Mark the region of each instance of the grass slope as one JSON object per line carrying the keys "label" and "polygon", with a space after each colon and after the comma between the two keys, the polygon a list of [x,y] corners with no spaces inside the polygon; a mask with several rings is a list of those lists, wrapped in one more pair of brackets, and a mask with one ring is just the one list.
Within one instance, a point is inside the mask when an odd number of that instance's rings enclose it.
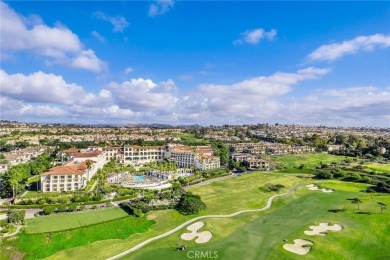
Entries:
{"label": "grass slope", "polygon": [[[379,214],[379,208],[376,203],[381,201],[389,205],[390,201],[390,196],[377,194],[371,199],[370,195],[358,192],[366,186],[360,184],[333,182],[320,183],[325,186],[339,189],[334,193],[325,193],[313,191],[309,191],[303,187],[291,196],[276,199],[271,210],[261,213],[252,213],[229,219],[205,219],[206,225],[202,230],[210,230],[214,235],[210,242],[202,245],[189,241],[184,241],[179,238],[183,231],[175,233],[164,240],[157,241],[142,248],[138,251],[123,258],[126,259],[150,259],[157,255],[162,259],[184,259],[189,251],[199,251],[212,253],[216,251],[219,259],[302,259],[302,257],[286,251],[282,248],[284,239],[291,241],[298,238],[308,239],[315,242],[312,251],[304,257],[310,259],[371,259],[389,256],[390,250],[387,246],[389,241],[387,235],[390,231],[388,223],[390,213]],[[308,236],[303,233],[309,226],[322,222],[340,223],[345,229],[339,232],[331,232],[326,236]],[[352,205],[348,198],[359,197],[364,201],[361,206],[362,212],[370,211],[373,215],[357,214],[356,205]],[[177,243],[185,243],[188,251],[182,252],[178,252],[174,250]],[[345,209],[344,212],[334,213],[327,211],[331,209]]]}
{"label": "grass slope", "polygon": [[368,168],[379,172],[390,173],[390,164],[372,164],[368,165],[364,165]]}
{"label": "grass slope", "polygon": [[[99,224],[93,226],[60,232],[47,233],[41,234],[28,234],[24,232],[18,235],[18,240],[2,241],[0,259],[13,259],[22,252],[25,254],[24,259],[40,259],[51,255],[64,249],[87,245],[100,240],[116,239],[125,239],[133,234],[146,232],[154,223],[154,221],[148,220],[144,217],[140,218],[136,218],[132,216],[128,216],[128,217]],[[73,259],[73,258],[64,257],[63,259]],[[74,259],[82,259],[84,258],[75,257]],[[88,256],[83,259],[90,259]]]}
{"label": "grass slope", "polygon": [[35,218],[26,220],[26,233],[36,233],[53,232],[65,230],[74,229],[80,227],[92,225],[116,219],[127,217],[129,214],[120,208],[116,207],[112,208],[94,211],[75,213],[64,214],[49,216]]}
{"label": "grass slope", "polygon": [[231,178],[218,182],[214,182],[209,185],[201,186],[190,190],[192,192],[201,196],[207,207],[203,214],[229,214],[240,210],[249,209],[254,209],[259,208],[265,205],[269,197],[270,197],[276,193],[265,193],[259,190],[259,187],[261,187],[268,183],[277,184],[282,184],[286,187],[279,192],[282,193],[299,182],[303,181],[298,178],[275,173],[263,173],[259,172],[257,173],[247,174],[239,177]]}
{"label": "grass slope", "polygon": [[156,211],[148,214],[148,219],[152,219],[157,224],[153,224],[153,228],[144,233],[139,233],[133,234],[124,239],[115,238],[108,240],[100,241],[84,246],[75,247],[60,251],[45,259],[54,259],[58,260],[67,259],[104,259],[124,251],[129,248],[147,239],[163,233],[175,227],[180,223],[187,221],[190,217],[184,216],[173,210],[165,210],[163,211]]}

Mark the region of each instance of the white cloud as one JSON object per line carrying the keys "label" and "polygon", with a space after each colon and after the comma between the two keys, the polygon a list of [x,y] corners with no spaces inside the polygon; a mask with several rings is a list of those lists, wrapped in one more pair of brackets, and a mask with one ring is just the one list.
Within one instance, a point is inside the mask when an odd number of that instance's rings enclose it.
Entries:
{"label": "white cloud", "polygon": [[106,21],[110,23],[114,26],[113,31],[114,32],[123,32],[129,25],[128,21],[123,17],[120,16],[114,17],[107,15],[102,12],[95,12],[94,15],[96,18],[101,20]]}
{"label": "white cloud", "polygon": [[390,88],[381,88],[369,86],[367,87],[358,87],[339,89],[316,90],[314,94],[310,96],[301,98],[293,98],[287,101],[289,105],[285,107],[285,117],[298,123],[322,124],[327,123],[334,125],[355,125],[359,126],[372,125],[376,126],[380,125],[390,127]]}
{"label": "white cloud", "polygon": [[91,32],[91,35],[96,38],[96,39],[102,43],[104,43],[106,40],[101,34],[94,30],[94,31]]}
{"label": "white cloud", "polygon": [[85,50],[80,53],[79,55],[72,59],[71,65],[73,68],[77,68],[84,69],[96,72],[102,71],[106,70],[106,63],[103,62],[99,59],[97,57],[94,52],[90,48],[89,50]]}
{"label": "white cloud", "polygon": [[149,10],[148,15],[152,17],[154,17],[158,15],[162,15],[169,11],[174,5],[174,1],[172,0],[156,0],[155,3],[154,3],[149,6]]}
{"label": "white cloud", "polygon": [[280,110],[281,106],[277,98],[286,94],[292,90],[292,86],[302,81],[318,78],[328,73],[329,69],[323,69],[311,67],[300,70],[295,73],[284,73],[278,72],[270,76],[252,78],[236,83],[229,85],[204,84],[200,86],[182,100],[181,107],[181,114],[187,117],[193,114],[199,114],[210,121],[216,120],[220,121],[232,119],[237,120],[237,118],[268,118],[278,114]]}
{"label": "white cloud", "polygon": [[261,28],[257,28],[259,29],[252,29],[248,30],[243,33],[241,33],[242,37],[241,38],[234,41],[233,42],[234,45],[242,44],[246,43],[254,45],[258,43],[263,39],[273,40],[277,34],[277,30],[273,29],[272,29],[268,32]]}
{"label": "white cloud", "polygon": [[[54,27],[50,27],[46,25],[39,19],[35,16],[27,18],[18,14],[6,4],[0,1],[1,16],[0,19],[1,24],[0,29],[0,42],[2,55],[6,56],[13,52],[24,51],[32,52],[38,55],[47,57],[51,60],[47,63],[51,63],[65,64],[72,67],[72,59],[86,52],[83,47],[77,35],[67,28],[60,24],[58,24]],[[101,71],[103,67],[84,66],[80,67],[75,67],[90,70],[96,71]],[[95,60],[99,60],[99,64],[105,64],[98,59],[95,54]]]}
{"label": "white cloud", "polygon": [[4,70],[0,70],[1,94],[8,97],[24,101],[46,103],[69,104],[73,104],[81,97],[87,93],[83,89],[80,85],[66,83],[63,77],[52,74],[46,74],[40,71],[29,75],[17,74],[7,74]]}
{"label": "white cloud", "polygon": [[390,87],[380,88],[372,86],[331,89],[316,89],[309,96],[295,97],[290,94],[295,86],[304,81],[320,78],[328,73],[328,69],[310,67],[291,73],[278,72],[271,75],[252,78],[228,85],[204,84],[178,98],[177,87],[172,80],[156,83],[149,79],[138,78],[120,83],[112,82],[95,94],[87,91],[80,85],[67,83],[61,76],[39,72],[28,75],[18,74],[8,74],[0,69],[1,94],[0,107],[2,119],[55,122],[110,123],[148,122],[176,123],[231,124],[267,122],[342,125],[380,125],[388,127],[390,122]]}
{"label": "white cloud", "polygon": [[39,118],[50,118],[54,121],[60,117],[67,116],[68,114],[66,111],[56,106],[26,104],[25,102],[2,96],[0,98],[0,109],[2,118],[11,118],[9,119],[26,118],[34,119]]}
{"label": "white cloud", "polygon": [[129,67],[128,67],[124,70],[124,74],[128,75],[129,74],[133,72],[133,68]]}
{"label": "white cloud", "polygon": [[353,54],[361,51],[368,52],[381,48],[386,48],[390,47],[390,35],[378,34],[367,36],[360,36],[353,39],[337,43],[323,45],[318,48],[309,54],[308,58],[312,61],[333,61],[345,55],[349,54]]}
{"label": "white cloud", "polygon": [[117,104],[122,108],[129,108],[136,112],[145,111],[158,111],[165,112],[175,107],[177,101],[176,94],[176,87],[174,82],[170,80],[156,84],[151,79],[145,79],[140,78],[134,79],[120,83],[112,82],[106,87],[113,95],[113,97]]}

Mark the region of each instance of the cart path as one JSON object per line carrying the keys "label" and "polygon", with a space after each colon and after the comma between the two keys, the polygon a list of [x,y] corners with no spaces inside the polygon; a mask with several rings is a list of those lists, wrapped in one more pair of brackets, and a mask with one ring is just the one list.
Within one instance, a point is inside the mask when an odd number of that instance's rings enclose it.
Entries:
{"label": "cart path", "polygon": [[168,236],[176,232],[190,224],[199,220],[209,218],[228,218],[236,216],[244,213],[255,212],[259,212],[264,211],[270,208],[274,199],[278,197],[287,195],[291,193],[298,188],[304,184],[304,182],[296,185],[290,188],[287,192],[280,194],[274,195],[269,198],[267,203],[265,207],[258,209],[248,210],[244,210],[240,211],[227,215],[210,215],[200,216],[193,219],[189,220],[165,233],[151,238],[146,240],[131,248],[123,252],[109,258],[106,260],[111,260],[118,259],[141,248],[142,247],[152,242]]}

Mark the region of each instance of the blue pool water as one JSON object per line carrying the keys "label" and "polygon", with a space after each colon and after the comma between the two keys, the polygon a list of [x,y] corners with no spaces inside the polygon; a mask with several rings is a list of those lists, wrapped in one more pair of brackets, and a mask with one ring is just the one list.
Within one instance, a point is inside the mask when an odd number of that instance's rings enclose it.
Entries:
{"label": "blue pool water", "polygon": [[144,181],[145,180],[145,176],[134,176],[134,181],[140,182],[138,181]]}

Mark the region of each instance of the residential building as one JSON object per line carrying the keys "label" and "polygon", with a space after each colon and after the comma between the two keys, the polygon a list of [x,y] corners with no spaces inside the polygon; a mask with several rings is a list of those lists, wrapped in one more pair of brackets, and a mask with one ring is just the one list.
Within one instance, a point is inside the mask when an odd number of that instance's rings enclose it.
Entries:
{"label": "residential building", "polygon": [[[55,167],[44,173],[40,175],[40,190],[43,192],[49,192],[72,191],[81,189],[85,187],[89,179],[95,174],[98,169],[96,162],[89,160],[78,162],[71,162],[67,165]],[[90,164],[90,168],[88,168],[88,164]]]}

